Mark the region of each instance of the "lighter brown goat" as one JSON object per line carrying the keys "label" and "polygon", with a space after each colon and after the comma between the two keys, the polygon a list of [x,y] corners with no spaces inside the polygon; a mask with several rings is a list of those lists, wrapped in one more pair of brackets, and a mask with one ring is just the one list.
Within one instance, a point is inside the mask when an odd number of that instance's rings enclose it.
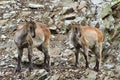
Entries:
{"label": "lighter brown goat", "polygon": [[[72,30],[71,40],[74,46],[75,50],[75,55],[76,59],[75,64],[76,67],[78,63],[78,59],[79,55],[78,54],[80,50],[80,48],[84,50],[82,51],[81,49],[82,54],[83,54],[86,61],[86,68],[90,67],[89,66],[88,59],[88,53],[91,49],[92,52],[94,52],[96,60],[96,64],[94,68],[95,71],[98,71],[100,66],[101,66],[102,52],[102,48],[103,36],[102,32],[98,29],[94,27],[88,26],[85,26],[81,27],[73,27]],[[99,51],[99,55],[98,53]]]}
{"label": "lighter brown goat", "polygon": [[45,66],[47,71],[50,71],[50,59],[49,52],[50,36],[51,35],[50,31],[46,26],[46,25],[39,22],[30,21],[26,21],[28,22],[25,22],[19,25],[15,33],[14,40],[15,43],[17,47],[18,55],[18,64],[16,70],[16,72],[19,72],[21,69],[21,60],[23,53],[23,49],[26,48],[28,49],[28,53],[29,65],[29,70],[30,72],[33,68],[32,63],[31,59],[32,61],[32,57],[31,55],[33,51],[32,52],[33,48],[34,47],[35,47],[39,50],[43,52],[45,56],[44,61],[44,62],[46,66]]}

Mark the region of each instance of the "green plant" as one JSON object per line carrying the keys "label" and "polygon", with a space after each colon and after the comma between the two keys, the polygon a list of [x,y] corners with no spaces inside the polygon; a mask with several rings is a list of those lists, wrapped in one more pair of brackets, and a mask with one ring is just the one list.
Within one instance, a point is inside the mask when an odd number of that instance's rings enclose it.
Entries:
{"label": "green plant", "polygon": [[112,2],[119,2],[120,0],[112,0]]}

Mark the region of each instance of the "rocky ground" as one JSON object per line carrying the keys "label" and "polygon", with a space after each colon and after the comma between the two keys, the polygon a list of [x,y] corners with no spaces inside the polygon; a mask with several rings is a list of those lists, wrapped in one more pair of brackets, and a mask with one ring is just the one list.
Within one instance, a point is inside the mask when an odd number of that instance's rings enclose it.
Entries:
{"label": "rocky ground", "polygon": [[[119,80],[120,78],[120,34],[119,36],[120,30],[120,3],[116,1],[114,3],[110,0],[80,0],[76,1],[68,0],[18,0],[1,0],[0,3],[0,80]],[[36,49],[34,49],[33,58],[34,69],[31,73],[28,71],[28,67],[27,52],[25,48],[24,53],[22,60],[22,71],[19,73],[15,73],[15,69],[17,64],[17,52],[16,47],[13,40],[14,31],[16,28],[20,23],[25,21],[25,19],[28,20],[32,19],[32,20],[41,22],[47,24],[52,33],[51,38],[50,52],[51,58],[51,71],[50,73],[46,72],[43,65],[42,65],[44,57],[43,53],[42,53]],[[74,49],[71,44],[69,38],[69,34],[71,33],[70,28],[71,30],[71,22],[73,21],[78,23],[82,26],[87,25],[95,26],[102,30],[104,34],[103,53],[103,62],[101,70],[98,72],[94,72],[93,68],[95,64],[95,59],[93,54],[91,54],[90,59],[90,67],[89,69],[85,69],[85,61],[82,55],[80,53],[79,64],[78,68],[73,67],[72,64],[74,64],[75,59],[74,56]]]}

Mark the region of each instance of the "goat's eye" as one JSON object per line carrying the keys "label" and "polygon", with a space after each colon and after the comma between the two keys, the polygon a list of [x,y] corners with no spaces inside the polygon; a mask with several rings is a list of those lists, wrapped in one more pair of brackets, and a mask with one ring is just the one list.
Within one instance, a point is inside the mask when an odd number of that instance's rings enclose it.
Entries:
{"label": "goat's eye", "polygon": [[77,33],[79,34],[76,36],[81,37],[81,33]]}
{"label": "goat's eye", "polygon": [[31,28],[30,26],[30,30],[33,30],[32,26]]}

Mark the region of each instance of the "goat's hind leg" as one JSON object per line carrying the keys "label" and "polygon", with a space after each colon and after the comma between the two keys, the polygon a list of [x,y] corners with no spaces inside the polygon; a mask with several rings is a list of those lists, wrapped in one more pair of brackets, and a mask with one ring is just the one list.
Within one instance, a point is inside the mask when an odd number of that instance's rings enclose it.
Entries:
{"label": "goat's hind leg", "polygon": [[16,72],[20,72],[21,68],[21,60],[23,53],[23,48],[19,48],[17,49],[18,55],[18,62],[16,70]]}
{"label": "goat's hind leg", "polygon": [[29,71],[33,70],[32,61],[32,48],[30,47],[28,47],[28,54],[29,66]]}
{"label": "goat's hind leg", "polygon": [[44,45],[42,45],[42,52],[44,53],[45,59],[44,57],[44,62],[46,69],[45,67],[46,71],[48,71],[49,73],[50,69],[50,57],[48,48],[50,48],[48,46]]}
{"label": "goat's hind leg", "polygon": [[99,71],[99,63],[98,58],[99,60],[98,48],[99,47],[95,46],[94,53],[95,53],[96,63],[94,69],[95,71]]}
{"label": "goat's hind leg", "polygon": [[[100,67],[101,69],[102,59],[102,43],[101,42],[98,46],[97,45],[95,50],[96,60],[96,64],[94,68],[95,71],[99,71]],[[99,51],[99,55],[98,53]]]}

